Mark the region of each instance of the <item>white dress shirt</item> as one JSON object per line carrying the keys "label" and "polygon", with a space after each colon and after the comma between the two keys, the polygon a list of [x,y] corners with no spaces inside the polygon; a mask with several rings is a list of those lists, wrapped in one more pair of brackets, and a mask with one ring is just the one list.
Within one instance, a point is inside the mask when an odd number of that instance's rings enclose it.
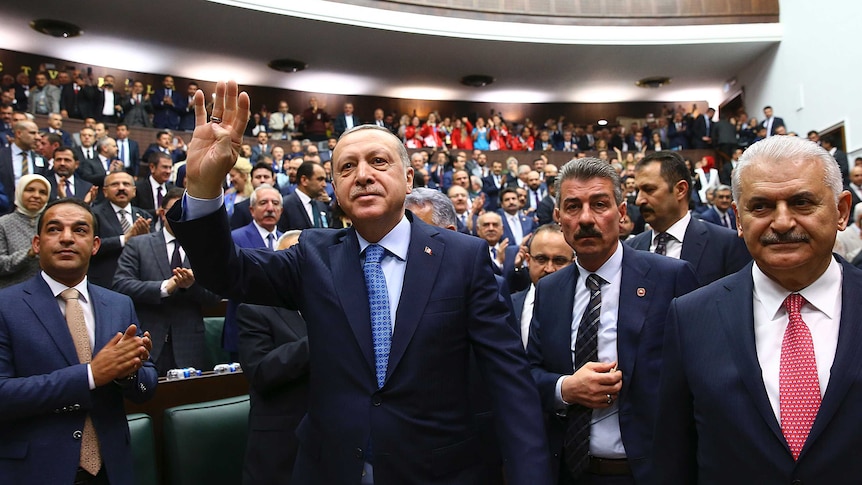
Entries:
{"label": "white dress shirt", "polygon": [[523,309],[521,313],[520,324],[522,342],[525,349],[527,348],[529,337],[529,331],[531,323],[533,311],[535,295],[535,285],[531,283],[525,297]]}
{"label": "white dress shirt", "polygon": [[269,247],[267,239],[271,234],[273,237],[273,248],[274,250],[277,246],[278,235],[276,230],[270,231],[267,230],[261,226],[254,220],[253,223],[258,232],[267,248]]}
{"label": "white dress shirt", "polygon": [[[780,424],[779,380],[781,347],[789,318],[783,302],[791,292],[785,289],[767,276],[754,264],[752,270],[753,286],[753,309],[756,352],[761,369],[766,392],[776,418]],[[841,265],[833,258],[825,272],[812,284],[798,292],[808,303],[803,305],[800,312],[803,320],[808,327],[812,337],[821,397],[825,394],[828,384],[837,346],[841,316],[843,275]]]}
{"label": "white dress shirt", "polygon": [[[82,309],[89,340],[90,347],[94,356],[100,349],[95,349],[95,321],[94,312],[87,285],[87,277],[85,276],[83,280],[73,287],[80,293],[79,302]],[[42,270],[41,275],[43,279],[48,285],[52,293],[57,300],[61,312],[65,319],[66,303],[59,294],[69,288],[65,285],[55,280]],[[89,389],[92,390],[96,387],[91,367],[88,362],[87,366]]]}
{"label": "white dress shirt", "polygon": [[506,219],[515,241],[509,241],[509,244],[520,245],[524,237],[523,230],[518,211],[514,215],[504,212]]}
{"label": "white dress shirt", "polygon": [[311,202],[311,198],[301,190],[298,189],[294,191],[299,198],[313,228],[314,222],[314,218],[312,206]]}
{"label": "white dress shirt", "polygon": [[[673,237],[667,242],[666,247],[665,255],[675,259],[680,259],[682,247],[684,240],[684,236],[691,219],[690,212],[687,212],[683,217],[668,228],[666,232]],[[651,237],[650,252],[655,252],[658,240],[658,233],[653,229]]]}
{"label": "white dress shirt", "polygon": [[[595,273],[608,283],[601,285],[601,311],[597,338],[598,362],[618,362],[617,345],[617,321],[619,309],[620,288],[622,273],[623,248],[619,242],[616,249],[611,256]],[[592,413],[590,439],[590,455],[602,458],[626,458],[619,425],[619,407],[617,399],[611,407],[602,409],[595,409]],[[589,302],[590,295],[585,283],[591,272],[585,269],[576,261],[578,276],[576,284],[572,317],[571,344],[573,364],[574,364],[574,349],[581,320]],[[561,410],[567,405],[562,398],[561,389],[563,380],[570,376],[562,376],[557,382],[556,389],[557,403]]]}

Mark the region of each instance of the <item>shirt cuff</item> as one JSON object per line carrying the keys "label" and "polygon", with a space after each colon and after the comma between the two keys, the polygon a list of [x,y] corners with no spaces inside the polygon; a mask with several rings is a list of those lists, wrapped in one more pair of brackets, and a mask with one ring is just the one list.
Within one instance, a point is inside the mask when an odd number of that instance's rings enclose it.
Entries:
{"label": "shirt cuff", "polygon": [[561,375],[558,379],[556,383],[555,390],[555,399],[558,410],[563,410],[571,404],[566,402],[562,397],[562,383],[564,379],[571,376],[565,375]]}
{"label": "shirt cuff", "polygon": [[220,195],[213,199],[202,199],[193,197],[186,192],[183,199],[183,214],[182,221],[188,221],[198,219],[216,212],[224,203],[224,193],[223,189]]}
{"label": "shirt cuff", "polygon": [[119,238],[119,240],[122,248],[123,247],[125,246],[125,235],[120,235]]}
{"label": "shirt cuff", "polygon": [[169,280],[165,280],[161,283],[160,288],[160,297],[163,298],[170,296],[169,292],[167,290],[167,285]]}
{"label": "shirt cuff", "polygon": [[96,388],[91,366],[88,362],[87,366],[88,382],[89,386],[89,390],[93,390]]}

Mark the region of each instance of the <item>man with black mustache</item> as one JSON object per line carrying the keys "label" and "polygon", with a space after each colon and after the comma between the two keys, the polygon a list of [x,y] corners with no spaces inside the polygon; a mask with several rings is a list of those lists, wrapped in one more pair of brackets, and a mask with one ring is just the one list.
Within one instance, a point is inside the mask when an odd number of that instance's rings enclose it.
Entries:
{"label": "man with black mustache", "polygon": [[747,148],[734,172],[732,183],[739,232],[755,261],[741,271],[672,302],[667,324],[653,462],[656,484],[731,483],[740,484],[816,483],[845,484],[858,483],[862,468],[858,452],[862,446],[862,415],[858,411],[862,402],[862,340],[858,317],[862,309],[862,272],[833,253],[837,232],[845,229],[851,209],[851,194],[843,189],[840,168],[828,152],[811,141],[789,136],[772,136]]}
{"label": "man with black mustache", "polygon": [[560,170],[556,184],[556,218],[560,223],[565,241],[575,250],[576,262],[542,278],[537,284],[527,350],[533,373],[547,417],[550,451],[557,460],[553,465],[560,485],[609,484],[642,484],[650,472],[647,458],[652,441],[665,319],[670,301],[696,288],[698,283],[689,263],[630,249],[619,241],[619,225],[626,212],[618,175],[608,163],[596,158],[571,160]]}
{"label": "man with black mustache", "polygon": [[133,237],[149,233],[151,220],[149,213],[131,205],[131,200],[136,196],[136,189],[134,180],[131,175],[123,171],[117,171],[106,175],[102,191],[106,199],[92,207],[99,224],[98,236],[101,240],[101,246],[99,252],[92,257],[88,274],[90,282],[111,290],[118,259],[126,243]]}
{"label": "man with black mustache", "polygon": [[682,157],[674,151],[659,151],[646,156],[635,167],[635,177],[638,193],[636,200],[642,217],[652,228],[625,242],[631,247],[687,261],[693,266],[701,287],[740,269],[752,259],[742,240],[732,230],[704,222],[692,217],[689,211],[691,184],[690,174]]}

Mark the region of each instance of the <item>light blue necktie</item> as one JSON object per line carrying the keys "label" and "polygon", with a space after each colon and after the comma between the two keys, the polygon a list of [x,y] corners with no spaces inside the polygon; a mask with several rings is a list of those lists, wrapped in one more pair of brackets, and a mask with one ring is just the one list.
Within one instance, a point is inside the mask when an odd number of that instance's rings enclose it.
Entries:
{"label": "light blue necktie", "polygon": [[386,249],[377,244],[370,244],[365,251],[364,275],[368,292],[372,333],[378,388],[382,388],[385,381],[391,342],[391,329],[390,304],[385,277],[380,262]]}

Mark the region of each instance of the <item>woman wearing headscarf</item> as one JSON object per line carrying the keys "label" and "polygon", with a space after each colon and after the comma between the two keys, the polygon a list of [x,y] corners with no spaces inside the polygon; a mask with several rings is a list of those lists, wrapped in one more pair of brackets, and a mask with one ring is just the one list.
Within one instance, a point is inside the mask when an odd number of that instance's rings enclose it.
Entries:
{"label": "woman wearing headscarf", "polygon": [[39,216],[44,210],[47,204],[50,192],[50,186],[48,180],[41,175],[31,174],[22,176],[15,189],[15,211],[0,218],[0,288],[10,286],[28,279],[39,271],[39,263],[37,257],[32,251],[32,241],[36,231],[36,223]]}

